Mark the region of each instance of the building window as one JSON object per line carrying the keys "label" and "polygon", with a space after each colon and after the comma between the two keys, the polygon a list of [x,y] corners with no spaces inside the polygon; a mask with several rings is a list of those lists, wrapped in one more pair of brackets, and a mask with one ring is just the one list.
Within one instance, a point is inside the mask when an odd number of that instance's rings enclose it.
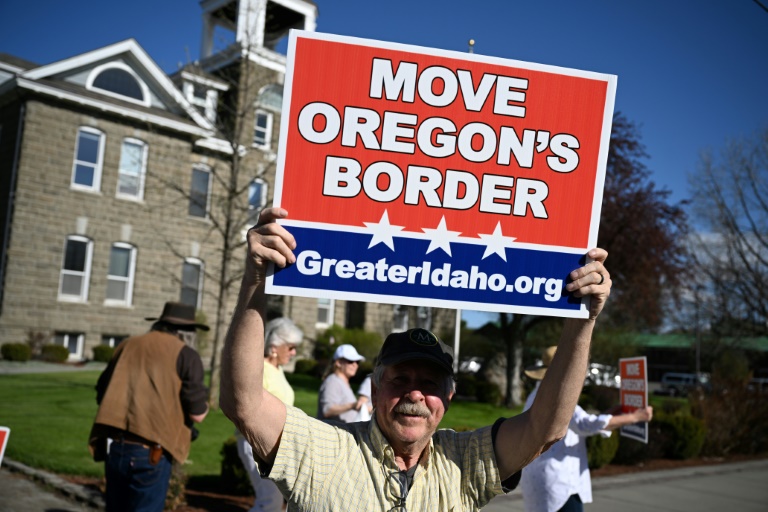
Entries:
{"label": "building window", "polygon": [[117,197],[139,200],[143,199],[143,193],[146,169],[147,149],[147,145],[143,142],[136,139],[127,138],[123,140],[118,175]]}
{"label": "building window", "polygon": [[104,134],[97,130],[87,127],[80,127],[76,144],[71,186],[76,189],[92,191],[99,191],[101,178],[103,158],[104,142]]}
{"label": "building window", "polygon": [[283,86],[279,84],[269,84],[260,91],[258,99],[258,105],[280,112],[282,108],[283,96]]}
{"label": "building window", "polygon": [[272,130],[273,114],[262,109],[257,109],[255,115],[255,125],[254,130],[253,145],[265,149],[269,149],[271,144]]}
{"label": "building window", "polygon": [[123,305],[130,306],[132,303],[132,293],[134,280],[136,249],[131,245],[123,243],[114,243],[111,248],[107,281],[106,299],[105,303],[112,305]]}
{"label": "building window", "polygon": [[128,338],[128,335],[103,334],[101,338],[101,345],[108,346],[114,348],[118,346],[121,342]]}
{"label": "building window", "polygon": [[397,304],[393,308],[393,325],[392,332],[400,332],[408,330],[409,322],[409,307],[407,306]]}
{"label": "building window", "polygon": [[121,99],[146,106],[150,106],[150,99],[149,90],[146,85],[139,77],[132,68],[123,63],[117,62],[109,62],[93,69],[88,76],[86,83],[86,88],[101,93]]}
{"label": "building window", "polygon": [[91,268],[92,248],[92,240],[81,236],[69,236],[66,241],[63,262],[61,271],[59,293],[59,301],[86,302],[88,298],[88,287]]}
{"label": "building window", "polygon": [[63,346],[67,348],[69,352],[68,360],[72,361],[75,360],[83,360],[84,333],[62,332],[57,332],[54,336],[54,344]]}
{"label": "building window", "polygon": [[207,218],[210,195],[210,170],[203,167],[196,167],[192,169],[192,175],[190,192],[189,215],[194,217]]}
{"label": "building window", "polygon": [[251,183],[249,187],[248,198],[249,220],[251,223],[255,222],[262,208],[266,205],[268,185],[263,179],[255,178]]}
{"label": "building window", "polygon": [[320,298],[317,301],[317,327],[327,327],[332,325],[334,316],[334,299]]}
{"label": "building window", "polygon": [[199,260],[192,258],[187,258],[183,264],[181,285],[180,302],[192,306],[200,310],[203,280],[203,263]]}

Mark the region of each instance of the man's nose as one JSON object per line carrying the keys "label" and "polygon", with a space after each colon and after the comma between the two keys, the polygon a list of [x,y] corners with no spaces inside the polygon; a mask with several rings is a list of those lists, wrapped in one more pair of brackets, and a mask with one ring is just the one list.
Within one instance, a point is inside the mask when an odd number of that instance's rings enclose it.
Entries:
{"label": "man's nose", "polygon": [[413,388],[406,393],[406,397],[413,402],[417,402],[424,401],[425,397],[421,391],[417,388]]}

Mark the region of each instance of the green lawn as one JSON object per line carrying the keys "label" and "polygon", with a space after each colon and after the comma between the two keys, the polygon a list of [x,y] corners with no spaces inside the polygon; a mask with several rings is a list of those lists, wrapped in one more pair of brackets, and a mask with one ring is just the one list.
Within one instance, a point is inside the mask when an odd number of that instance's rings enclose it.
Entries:
{"label": "green lawn", "polygon": [[[99,375],[98,371],[8,375],[0,375],[0,425],[10,427],[11,433],[5,454],[9,458],[28,465],[62,474],[100,476],[104,473],[102,464],[93,462],[87,449],[87,438],[97,409],[94,387]],[[191,476],[219,475],[222,443],[235,432],[232,423],[219,411],[211,411],[202,424],[198,425],[200,436],[193,444],[185,472]],[[454,402],[445,416],[441,426],[463,430],[491,424],[499,417],[516,415],[520,410],[515,411],[472,402]],[[303,375],[288,375],[296,394],[296,405],[310,415],[316,414],[318,380]]]}

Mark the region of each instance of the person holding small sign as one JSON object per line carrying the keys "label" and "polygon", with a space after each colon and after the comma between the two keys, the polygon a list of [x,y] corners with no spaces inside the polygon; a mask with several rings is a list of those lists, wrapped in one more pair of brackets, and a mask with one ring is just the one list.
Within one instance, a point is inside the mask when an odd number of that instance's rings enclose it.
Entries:
{"label": "person holding small sign", "polygon": [[[628,425],[640,422],[650,422],[653,414],[652,406],[644,407],[627,414],[614,415],[608,414],[593,415],[576,405],[565,437],[553,445],[543,454],[528,465],[522,472],[521,485],[526,512],[583,512],[583,503],[592,503],[591,478],[587,461],[586,438],[593,435],[610,436],[612,430]],[[525,412],[533,406],[548,369],[553,362],[557,347],[551,346],[543,350],[541,364],[525,369],[525,375],[538,382],[527,400],[524,408]]]}
{"label": "person holding small sign", "polygon": [[593,327],[610,293],[612,281],[604,265],[608,253],[600,248],[588,251],[591,262],[571,272],[565,291],[576,297],[591,296],[588,319],[565,319],[558,351],[530,409],[522,414],[467,433],[437,428],[455,393],[452,350],[432,333],[421,328],[389,335],[380,350],[372,380],[373,417],[370,421],[331,425],[310,417],[297,408],[289,407],[265,390],[262,382],[264,331],[267,300],[265,290],[268,262],[280,267],[295,263],[297,242],[291,233],[275,221],[287,218],[288,212],[280,207],[262,210],[258,224],[248,231],[245,270],[237,306],[226,337],[222,357],[220,406],[249,442],[262,474],[274,480],[288,502],[289,510],[441,511],[481,509],[494,497],[517,485],[520,470],[565,435],[579,396],[586,370]]}

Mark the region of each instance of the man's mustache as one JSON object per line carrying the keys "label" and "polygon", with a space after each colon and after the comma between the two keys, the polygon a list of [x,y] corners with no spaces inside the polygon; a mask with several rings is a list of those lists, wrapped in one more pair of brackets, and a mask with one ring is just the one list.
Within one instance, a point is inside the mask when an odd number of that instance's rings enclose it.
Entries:
{"label": "man's mustache", "polygon": [[425,405],[421,403],[406,402],[402,402],[395,406],[393,410],[395,413],[402,414],[418,416],[425,418],[428,418],[431,414],[429,410]]}

